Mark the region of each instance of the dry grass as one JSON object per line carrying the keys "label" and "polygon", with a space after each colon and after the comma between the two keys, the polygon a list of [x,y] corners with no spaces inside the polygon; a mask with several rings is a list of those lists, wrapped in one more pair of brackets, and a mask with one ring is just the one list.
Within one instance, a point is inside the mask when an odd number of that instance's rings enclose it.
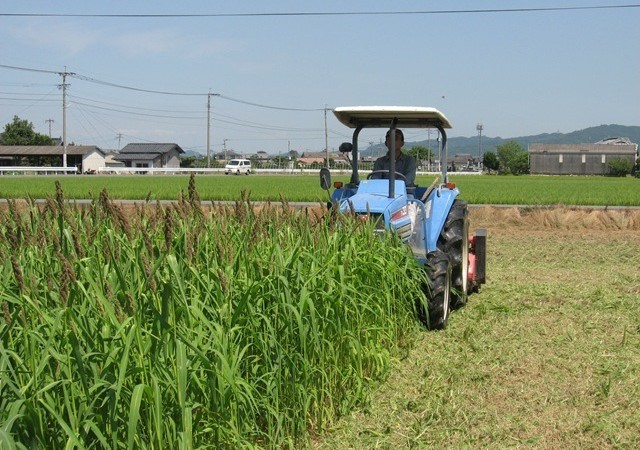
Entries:
{"label": "dry grass", "polygon": [[500,229],[511,228],[522,228],[530,230],[575,230],[580,229],[596,231],[613,230],[640,230],[640,210],[634,209],[600,209],[552,207],[548,208],[508,208],[483,207],[471,209],[470,215],[474,225]]}

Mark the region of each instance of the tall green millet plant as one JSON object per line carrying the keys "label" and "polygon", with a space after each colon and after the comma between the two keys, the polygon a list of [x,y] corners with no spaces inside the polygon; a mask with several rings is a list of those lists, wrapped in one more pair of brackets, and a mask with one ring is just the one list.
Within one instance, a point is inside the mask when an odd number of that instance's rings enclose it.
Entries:
{"label": "tall green millet plant", "polygon": [[358,403],[366,402],[369,383],[386,375],[391,355],[409,342],[415,319],[414,300],[422,295],[423,272],[407,248],[394,235],[376,236],[366,223],[342,216],[326,217],[279,207],[258,208],[246,199],[208,212],[202,209],[192,178],[187,196],[167,207],[147,203],[128,211],[111,201],[105,190],[90,206],[82,208],[68,204],[58,183],[56,195],[41,206],[32,201],[21,211],[14,201],[0,216],[0,441],[9,448],[256,448],[300,448],[308,444],[310,432],[319,433]]}

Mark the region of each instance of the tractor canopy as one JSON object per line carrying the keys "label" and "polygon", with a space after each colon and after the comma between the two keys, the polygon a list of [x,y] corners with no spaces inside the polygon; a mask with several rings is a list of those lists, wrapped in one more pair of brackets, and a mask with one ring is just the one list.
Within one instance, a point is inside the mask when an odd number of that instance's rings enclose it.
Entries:
{"label": "tractor canopy", "polygon": [[341,123],[350,128],[366,127],[373,128],[389,128],[392,121],[397,119],[396,126],[406,128],[444,128],[448,129],[452,128],[450,123],[444,114],[435,108],[427,107],[391,106],[354,106],[352,107],[338,107],[333,110],[335,116]]}
{"label": "tractor canopy", "polygon": [[[340,147],[340,151],[344,153],[350,152],[352,161],[352,174],[350,182],[350,186],[357,186],[360,182],[358,171],[358,135],[363,128],[386,128],[390,129],[401,128],[434,128],[440,131],[442,138],[442,145],[440,160],[446,161],[446,145],[447,139],[445,130],[452,127],[447,117],[436,108],[428,107],[402,106],[352,106],[348,107],[338,107],[333,110],[334,114],[339,121],[346,126],[354,129],[352,143],[343,143]],[[395,175],[393,170],[390,172],[389,196],[393,198]],[[392,144],[390,151],[392,155],[391,159],[393,168],[395,159],[395,133],[391,134]],[[442,164],[442,177],[443,184],[447,182],[446,164]]]}

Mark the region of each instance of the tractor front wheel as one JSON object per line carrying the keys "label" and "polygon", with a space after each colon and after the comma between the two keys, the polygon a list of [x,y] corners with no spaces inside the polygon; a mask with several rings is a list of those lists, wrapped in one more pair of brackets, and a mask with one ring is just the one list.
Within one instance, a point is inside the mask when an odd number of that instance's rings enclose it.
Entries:
{"label": "tractor front wheel", "polygon": [[429,283],[425,290],[425,294],[427,299],[428,315],[424,313],[424,307],[419,307],[420,316],[430,330],[443,329],[446,327],[449,316],[451,303],[450,299],[452,284],[452,267],[449,255],[440,251],[436,251],[428,254],[425,266]]}

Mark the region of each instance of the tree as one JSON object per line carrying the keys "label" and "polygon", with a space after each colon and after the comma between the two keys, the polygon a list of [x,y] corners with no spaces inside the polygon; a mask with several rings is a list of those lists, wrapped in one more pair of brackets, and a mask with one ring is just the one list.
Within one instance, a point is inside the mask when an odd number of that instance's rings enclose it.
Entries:
{"label": "tree", "polygon": [[632,171],[633,165],[628,159],[622,158],[612,158],[608,163],[608,167],[609,171],[608,175],[616,177],[624,177]]}
{"label": "tree", "polygon": [[47,136],[42,134],[36,133],[33,128],[33,124],[25,120],[20,119],[18,116],[14,116],[12,123],[6,124],[4,132],[0,136],[0,143],[3,145],[54,145],[53,140]]}
{"label": "tree", "polygon": [[295,160],[299,158],[300,156],[298,151],[294,150],[290,150],[289,153],[289,158],[293,160]]}
{"label": "tree", "polygon": [[414,146],[408,149],[403,149],[403,153],[410,155],[417,159],[422,160],[427,160],[432,159],[433,155],[432,151],[428,147],[424,146]]}
{"label": "tree", "polygon": [[640,178],[640,159],[639,157],[636,161],[634,166],[632,170],[632,174],[637,178]]}
{"label": "tree", "polygon": [[504,144],[497,146],[497,156],[501,173],[517,175],[529,173],[528,152],[517,142],[511,139]]}
{"label": "tree", "polygon": [[194,167],[196,158],[192,156],[186,156],[188,157],[184,157],[180,158],[180,167],[187,168],[189,168]]}
{"label": "tree", "polygon": [[490,174],[492,170],[497,172],[499,169],[499,161],[497,156],[496,153],[489,151],[484,154],[483,159],[483,165]]}

